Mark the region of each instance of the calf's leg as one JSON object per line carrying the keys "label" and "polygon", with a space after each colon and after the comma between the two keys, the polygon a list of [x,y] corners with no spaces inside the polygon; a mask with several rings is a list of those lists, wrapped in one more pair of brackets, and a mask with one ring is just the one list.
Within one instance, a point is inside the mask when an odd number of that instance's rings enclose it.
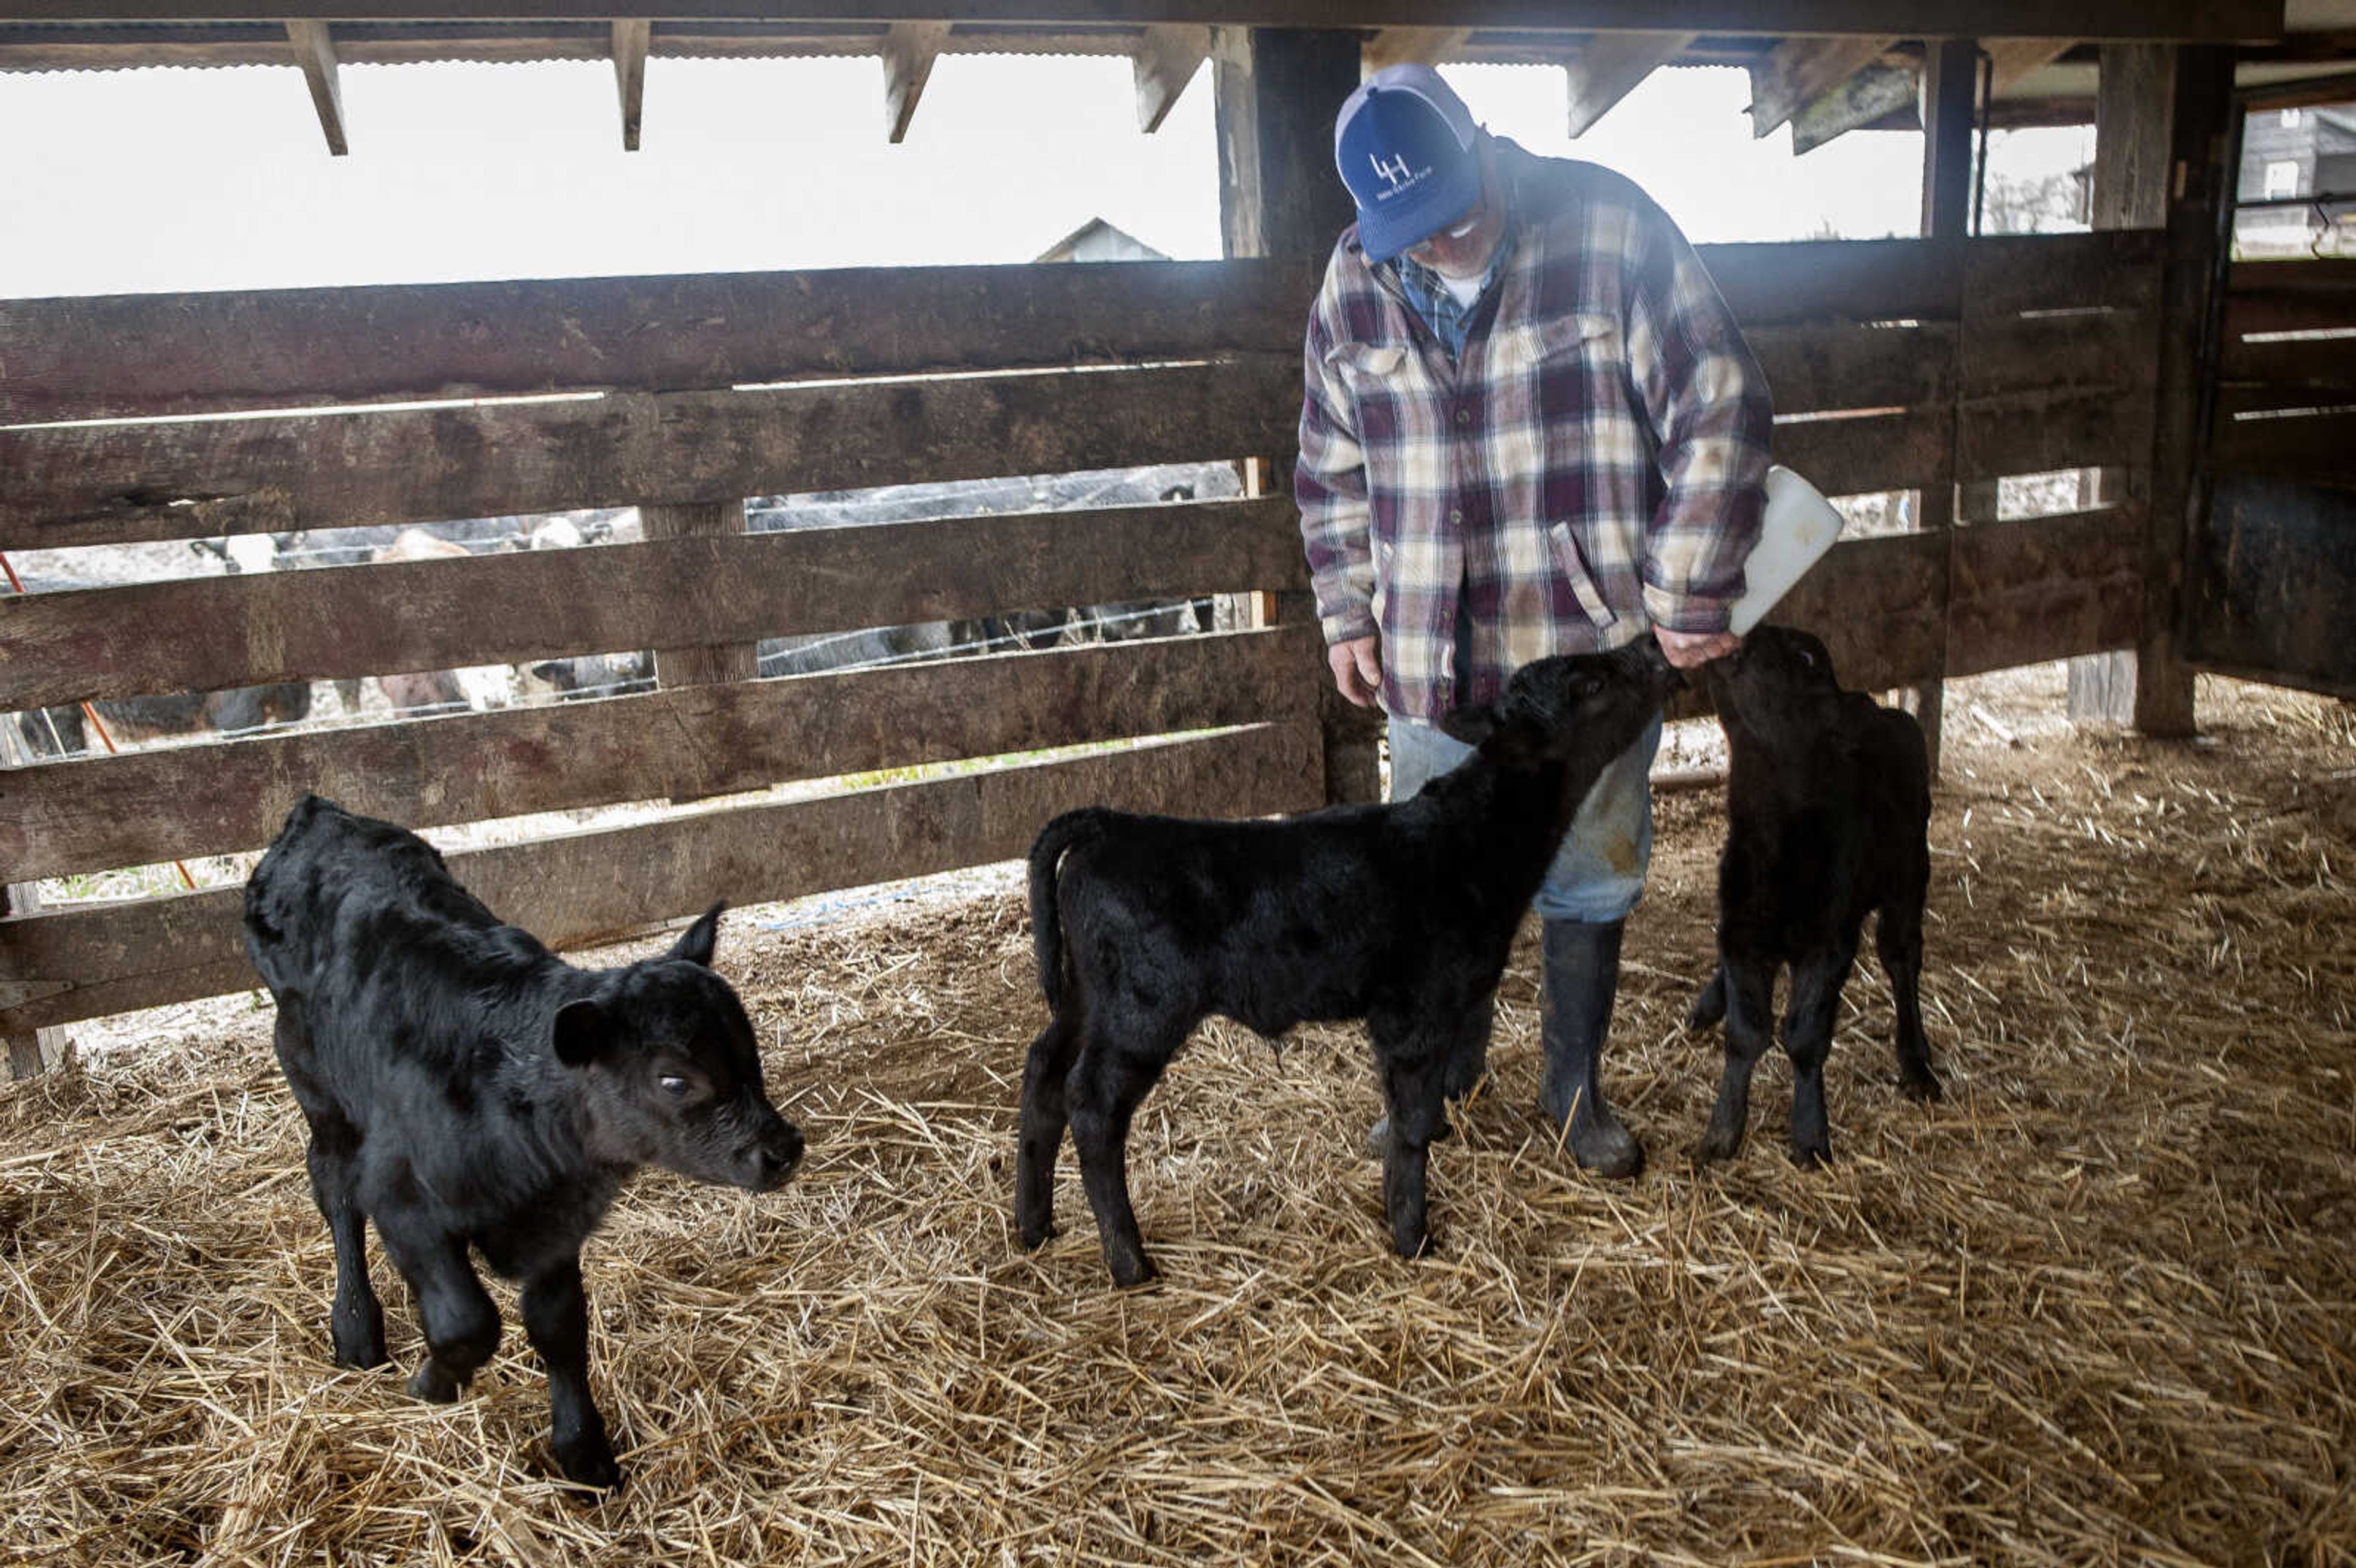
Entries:
{"label": "calf's leg", "polygon": [[1719,1022],[1726,1013],[1726,980],[1722,965],[1713,969],[1711,976],[1690,1007],[1684,1026],[1688,1029],[1707,1029]]}
{"label": "calf's leg", "polygon": [[619,1487],[623,1475],[612,1453],[604,1420],[592,1397],[587,1375],[587,1322],[585,1298],[576,1255],[527,1281],[521,1293],[520,1310],[527,1335],[545,1364],[550,1385],[552,1449],[561,1470],[568,1479],[584,1486],[609,1489]]}
{"label": "calf's leg", "polygon": [[1027,1058],[1022,1093],[1015,1185],[1015,1211],[1022,1245],[1034,1250],[1053,1235],[1053,1192],[1055,1167],[1068,1123],[1066,1079],[1071,1069],[1077,1034],[1062,1013],[1052,1017],[1033,1043]]}
{"label": "calf's leg", "polygon": [[1183,1037],[1156,1040],[1152,1048],[1141,1052],[1112,1042],[1101,1029],[1091,1025],[1066,1083],[1071,1134],[1108,1267],[1116,1284],[1125,1288],[1151,1281],[1157,1272],[1145,1252],[1131,1205],[1125,1172],[1125,1146],[1134,1111],[1160,1076]]}
{"label": "calf's leg", "polygon": [[308,1035],[291,1007],[282,1003],[273,1034],[280,1061],[311,1131],[305,1160],[316,1201],[331,1231],[337,1276],[330,1324],[335,1362],[351,1368],[371,1368],[386,1364],[382,1310],[369,1277],[365,1245],[366,1217],[359,1202],[357,1162],[362,1136],[318,1085],[310,1070],[313,1058]]}
{"label": "calf's leg", "polygon": [[479,1282],[467,1253],[465,1237],[441,1231],[423,1217],[404,1209],[387,1209],[377,1215],[379,1232],[389,1254],[415,1294],[429,1353],[407,1382],[411,1394],[435,1403],[455,1401],[473,1375],[496,1351],[501,1331],[497,1309]]}
{"label": "calf's leg", "polygon": [[1910,908],[1902,904],[1885,908],[1879,918],[1876,936],[1877,950],[1892,991],[1896,1012],[1894,1042],[1901,1092],[1911,1099],[1934,1102],[1943,1096],[1943,1086],[1933,1067],[1922,1019],[1919,994],[1922,955],[1922,904],[1919,889]]}
{"label": "calf's leg", "polygon": [[1794,965],[1793,991],[1783,1045],[1794,1068],[1794,1096],[1790,1121],[1791,1157],[1800,1166],[1820,1166],[1829,1158],[1828,1118],[1825,1100],[1823,1072],[1837,1019],[1840,993],[1853,965],[1857,944],[1853,931],[1837,939],[1834,944],[1803,958]]}
{"label": "calf's leg", "polygon": [[1428,1249],[1428,1146],[1448,1136],[1444,1088],[1449,1066],[1455,1055],[1446,1036],[1428,1033],[1385,1039],[1389,1032],[1375,1026],[1375,1044],[1387,1102],[1388,1132],[1384,1151],[1384,1198],[1395,1251],[1402,1258],[1416,1259]]}
{"label": "calf's leg", "polygon": [[1731,1158],[1739,1151],[1746,1131],[1751,1082],[1756,1061],[1772,1041],[1772,988],[1776,965],[1766,959],[1723,955],[1719,967],[1725,1004],[1725,1056],[1720,1085],[1707,1130],[1693,1152],[1696,1159],[1702,1162]]}

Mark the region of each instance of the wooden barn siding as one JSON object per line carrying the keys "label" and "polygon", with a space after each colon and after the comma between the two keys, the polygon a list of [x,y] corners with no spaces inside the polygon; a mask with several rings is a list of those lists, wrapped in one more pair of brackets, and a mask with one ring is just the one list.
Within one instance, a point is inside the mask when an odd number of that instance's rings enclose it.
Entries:
{"label": "wooden barn siding", "polygon": [[[2230,275],[2211,442],[2211,461],[2216,469],[2339,485],[2356,483],[2356,260],[2236,262]],[[2352,335],[2250,343],[2249,335],[2319,332]]]}
{"label": "wooden barn siding", "polygon": [[[1022,766],[795,803],[682,815],[658,822],[450,854],[452,871],[493,909],[562,949],[626,936],[659,920],[723,898],[735,904],[761,902],[1021,857],[1044,821],[1066,808],[1102,803],[1141,811],[1191,812],[1211,805],[1247,816],[1304,809],[1323,793],[1320,740],[1314,723],[1294,722],[1055,763]],[[0,1034],[254,987],[241,941],[241,889],[231,887],[0,922]]]}
{"label": "wooden barn siding", "polygon": [[[46,416],[157,411],[103,390],[135,384],[143,333],[170,343],[169,371],[142,393],[176,412],[233,408],[321,340],[330,375],[273,393],[273,403],[617,388],[598,400],[0,432],[0,549],[725,496],[1289,451],[1297,408],[1297,364],[1248,335],[1297,325],[1314,276],[1276,262],[559,283],[21,304],[0,309],[0,363],[28,364],[87,331],[120,357],[108,376],[13,389]],[[177,748],[0,773],[27,877],[257,845],[305,783],[421,825],[680,795],[1201,724],[1274,720],[1240,736],[1014,772],[796,805],[744,807],[465,856],[461,870],[497,908],[568,944],[640,927],[718,897],[770,899],[1011,856],[1055,808],[1095,797],[1151,809],[1266,812],[1312,804],[1319,791],[1314,629],[1296,624],[1261,635],[670,691],[605,702]],[[1302,584],[1288,503],[1270,499],[754,536],[95,590],[0,603],[0,706],[841,629],[1066,603]],[[2132,232],[1948,246],[1912,240],[1703,248],[1778,392],[1781,426],[1777,454],[1834,494],[1925,486],[2079,464],[2132,464],[2148,447],[2156,237]],[[2112,512],[1844,543],[1794,592],[1785,614],[1825,630],[1849,680],[1878,688],[2120,645],[2135,635],[2135,515]],[[248,986],[230,895],[211,892],[0,922],[0,1033]],[[744,379],[980,368],[1049,341],[1072,360],[1195,359],[1111,372],[722,389]],[[578,899],[568,885],[637,859],[729,868],[726,887],[654,874]],[[768,323],[749,348],[660,341],[724,310]],[[436,324],[469,295],[478,316],[508,301],[550,339]],[[1029,805],[1028,827],[970,833],[960,790]],[[1030,315],[1011,338],[988,318],[993,299]],[[1224,766],[1223,749],[1253,746],[1281,759]]]}

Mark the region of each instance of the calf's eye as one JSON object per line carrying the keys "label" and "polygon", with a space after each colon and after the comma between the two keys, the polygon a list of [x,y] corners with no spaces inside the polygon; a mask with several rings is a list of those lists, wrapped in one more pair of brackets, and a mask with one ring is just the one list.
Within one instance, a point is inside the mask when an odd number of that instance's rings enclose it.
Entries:
{"label": "calf's eye", "polygon": [[677,1074],[664,1074],[658,1079],[659,1084],[665,1093],[675,1098],[684,1098],[689,1089],[688,1079]]}

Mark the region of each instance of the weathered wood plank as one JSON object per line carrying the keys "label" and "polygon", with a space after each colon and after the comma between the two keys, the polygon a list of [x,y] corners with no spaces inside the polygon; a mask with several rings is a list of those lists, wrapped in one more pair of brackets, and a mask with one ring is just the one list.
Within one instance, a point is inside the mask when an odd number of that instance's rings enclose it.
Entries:
{"label": "weathered wood plank", "polygon": [[2297,478],[2329,485],[2356,485],[2356,412],[2339,393],[2328,393],[2332,407],[2309,413],[2279,412],[2286,404],[2301,400],[2280,389],[2225,389],[2221,392],[2210,459],[2214,468],[2268,477]]}
{"label": "weathered wood plank", "polygon": [[2066,468],[2136,465],[2148,461],[2153,435],[2153,406],[2149,389],[2092,388],[1966,401],[1958,410],[1956,477],[1961,483]]}
{"label": "weathered wood plank", "polygon": [[1749,69],[1752,99],[1750,108],[1753,137],[1764,137],[1822,96],[1835,91],[1866,67],[1876,62],[1897,38],[1869,36],[1831,38],[1796,37],[1785,39]]}
{"label": "weathered wood plank", "polygon": [[[682,391],[809,378],[1127,363],[1293,349],[1315,291],[1320,262],[1304,258],[1085,268],[1065,266],[879,269],[0,301],[0,424],[412,400],[523,396],[578,390]],[[1954,255],[1915,240],[1709,245],[1699,253],[1746,326],[1830,316],[1851,320],[1954,317],[1958,283]],[[1320,210],[1318,251],[1331,239]]]}
{"label": "weathered wood plank", "polygon": [[1905,327],[1831,323],[1753,328],[1744,336],[1767,376],[1778,414],[1791,414],[1843,410],[1904,408],[1952,400],[1957,389],[1958,328],[1953,322],[1928,322]]}
{"label": "weathered wood plank", "polygon": [[1820,319],[1861,322],[1956,319],[1960,312],[1964,260],[1957,247],[1919,239],[1726,243],[1699,246],[1696,250],[1733,314],[1744,328]]}
{"label": "weathered wood plank", "polygon": [[1969,323],[1964,337],[1962,385],[1965,397],[1976,400],[2011,394],[2108,388],[2123,398],[2136,394],[2149,399],[2158,373],[2158,326],[2155,311],[2096,309],[2066,315],[2002,315]]}
{"label": "weathered wood plank", "polygon": [[262,848],[302,793],[320,792],[359,811],[422,827],[640,800],[701,797],[800,780],[1189,730],[1315,717],[1323,645],[1312,624],[1224,635],[953,660],[918,666],[659,691],[606,699],[141,751],[0,770],[0,861],[23,879],[65,875]]}
{"label": "weathered wood plank", "polygon": [[1968,675],[2133,645],[2140,632],[2143,613],[2142,553],[2147,517],[2139,505],[2097,511],[1969,527],[1955,532],[1948,635],[1949,673]]}
{"label": "weathered wood plank", "polygon": [[[1323,791],[1315,724],[1296,722],[1067,761],[1004,769],[787,805],[699,813],[641,825],[449,855],[452,870],[496,912],[561,948],[587,945],[699,910],[715,898],[742,905],[1018,858],[1053,815],[1081,805],[1108,804],[1136,810],[1245,816],[1312,807]],[[0,996],[17,998],[0,1009],[0,1034],[253,987],[240,929],[241,890],[229,888],[137,902],[0,920]]]}
{"label": "weathered wood plank", "polygon": [[1952,409],[1927,408],[1894,413],[1794,421],[1779,418],[1772,435],[1775,460],[1799,472],[1827,495],[1851,495],[1950,484]]}
{"label": "weathered wood plank", "polygon": [[1991,236],[1974,239],[1965,250],[1965,315],[1974,325],[1989,317],[2031,311],[2102,307],[2148,312],[2158,307],[2165,232],[2157,229],[2116,229],[2075,234]]}
{"label": "weathered wood plank", "polygon": [[1812,630],[1826,641],[1845,686],[1878,690],[1938,676],[1943,667],[1944,626],[1925,607],[1944,602],[1947,592],[1947,535],[1892,535],[1839,542],[1791,592],[1773,613],[1773,622]]}
{"label": "weathered wood plank", "polygon": [[1291,507],[1282,498],[948,519],[879,527],[655,540],[626,545],[210,578],[0,598],[0,711],[88,699],[533,660],[567,655],[909,624],[1021,609],[1304,586],[1308,576]]}
{"label": "weathered wood plank", "polygon": [[0,423],[601,389],[655,391],[710,389],[803,378],[1126,363],[1297,349],[1320,272],[1307,261],[1063,265],[886,268],[0,301]]}
{"label": "weathered wood plank", "polygon": [[1223,458],[1288,450],[1297,439],[1301,368],[1294,350],[1210,365],[790,387],[760,391],[619,395],[585,400],[135,425],[58,426],[0,432],[0,549],[42,548],[316,527],[346,527],[645,503],[730,500],[760,495]]}

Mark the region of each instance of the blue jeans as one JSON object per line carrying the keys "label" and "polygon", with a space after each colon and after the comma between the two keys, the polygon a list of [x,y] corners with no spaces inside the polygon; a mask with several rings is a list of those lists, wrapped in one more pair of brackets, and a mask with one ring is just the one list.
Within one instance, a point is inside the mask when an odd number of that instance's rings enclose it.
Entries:
{"label": "blue jeans", "polygon": [[[1635,742],[1611,763],[1583,801],[1532,905],[1541,917],[1604,924],[1624,919],[1641,899],[1653,841],[1648,773],[1664,730],[1657,716]],[[1453,769],[1473,751],[1432,725],[1394,716],[1387,720],[1391,763],[1390,798],[1402,801],[1419,792],[1429,779]]]}

